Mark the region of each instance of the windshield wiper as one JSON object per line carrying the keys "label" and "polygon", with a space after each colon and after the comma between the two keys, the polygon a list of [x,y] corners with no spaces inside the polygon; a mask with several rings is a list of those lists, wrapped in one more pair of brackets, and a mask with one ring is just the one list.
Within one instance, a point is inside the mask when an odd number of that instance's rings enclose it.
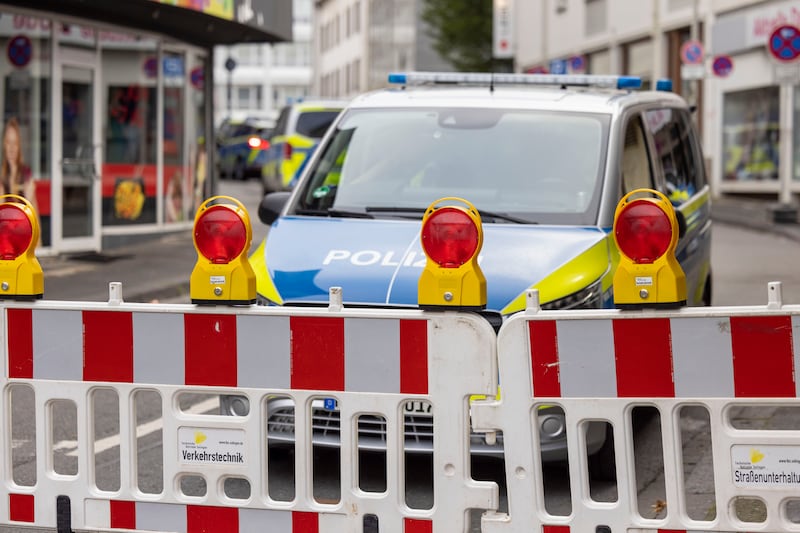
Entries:
{"label": "windshield wiper", "polygon": [[[501,220],[506,222],[510,222],[518,224],[537,224],[537,222],[506,214],[482,210],[478,210],[483,222],[492,222],[496,220]],[[427,208],[407,207],[366,207],[365,210],[370,213],[373,212],[379,212],[388,213],[392,212],[407,213],[417,213],[421,214],[425,212]]]}
{"label": "windshield wiper", "polygon": [[364,211],[355,211],[335,209],[310,209],[306,208],[304,209],[297,209],[294,213],[299,215],[318,216],[349,218],[355,218],[374,219],[374,216]]}

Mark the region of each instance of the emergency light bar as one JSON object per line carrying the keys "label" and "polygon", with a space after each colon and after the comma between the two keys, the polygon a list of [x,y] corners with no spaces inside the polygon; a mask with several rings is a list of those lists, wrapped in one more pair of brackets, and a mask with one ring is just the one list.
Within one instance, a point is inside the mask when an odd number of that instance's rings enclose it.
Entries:
{"label": "emergency light bar", "polygon": [[521,74],[509,73],[476,73],[444,72],[408,72],[406,73],[389,73],[388,80],[390,84],[413,85],[436,84],[459,84],[489,86],[502,85],[543,85],[576,86],[623,89],[639,89],[642,85],[641,77],[634,76],[586,75]]}

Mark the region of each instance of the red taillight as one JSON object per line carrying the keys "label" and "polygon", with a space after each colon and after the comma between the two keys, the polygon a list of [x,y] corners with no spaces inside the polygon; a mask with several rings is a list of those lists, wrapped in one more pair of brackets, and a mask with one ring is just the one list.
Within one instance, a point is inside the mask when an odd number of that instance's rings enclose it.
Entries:
{"label": "red taillight", "polygon": [[31,242],[33,234],[33,229],[29,217],[19,208],[9,203],[0,205],[0,259],[5,260],[14,260],[27,250]]}
{"label": "red taillight", "polygon": [[250,137],[248,140],[248,144],[251,148],[256,149],[260,147],[261,145],[261,139],[258,137]]}
{"label": "red taillight", "polygon": [[451,207],[442,207],[429,216],[421,232],[422,245],[427,255],[440,266],[446,268],[457,268],[471,259],[476,252],[479,244],[479,234],[478,229],[468,214],[459,209]]}
{"label": "red taillight", "polygon": [[619,213],[616,223],[615,234],[618,246],[624,254],[636,263],[643,264],[652,263],[666,253],[672,240],[673,230],[669,216],[656,204],[646,200],[638,200],[630,203]]}
{"label": "red taillight", "polygon": [[211,207],[202,214],[195,223],[194,237],[198,251],[207,259],[216,264],[226,264],[240,255],[246,247],[247,229],[243,221],[235,211],[224,205],[219,205]]}
{"label": "red taillight", "polygon": [[291,159],[293,150],[292,149],[292,145],[287,142],[283,144],[283,158],[286,159]]}

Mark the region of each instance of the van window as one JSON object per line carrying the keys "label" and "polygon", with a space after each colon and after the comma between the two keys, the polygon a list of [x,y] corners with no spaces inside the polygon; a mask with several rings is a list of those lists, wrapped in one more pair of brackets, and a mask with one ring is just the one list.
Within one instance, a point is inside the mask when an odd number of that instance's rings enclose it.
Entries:
{"label": "van window", "polygon": [[300,113],[297,120],[296,131],[298,134],[317,139],[321,139],[331,124],[339,114],[339,110],[323,110],[321,111],[308,111]]}
{"label": "van window", "polygon": [[666,193],[674,205],[679,205],[686,201],[705,185],[705,180],[703,164],[696,148],[697,142],[688,111],[681,109],[665,108],[646,112],[646,119],[648,127],[653,137],[657,153],[656,164],[660,164],[664,176],[667,189]]}
{"label": "van window", "polygon": [[625,132],[621,169],[622,195],[641,188],[653,188],[654,184],[646,140],[640,117],[637,116],[628,122]]}

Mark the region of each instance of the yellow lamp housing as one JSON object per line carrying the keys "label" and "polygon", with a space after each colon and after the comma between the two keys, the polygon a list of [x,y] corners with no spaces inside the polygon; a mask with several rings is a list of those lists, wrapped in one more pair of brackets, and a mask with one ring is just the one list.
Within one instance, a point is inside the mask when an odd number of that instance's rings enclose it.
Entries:
{"label": "yellow lamp housing", "polygon": [[44,281],[42,268],[35,254],[35,250],[40,238],[40,228],[37,214],[31,203],[20,195],[6,194],[0,197],[0,299],[30,300],[43,298]]}
{"label": "yellow lamp housing", "polygon": [[426,265],[418,281],[418,306],[427,309],[449,309],[480,310],[486,308],[486,279],[478,264],[478,257],[483,241],[481,218],[476,208],[469,202],[460,198],[446,197],[435,201],[427,208],[423,216],[420,241],[427,258]]}
{"label": "yellow lamp housing", "polygon": [[687,305],[687,294],[685,274],[675,255],[679,232],[678,222],[674,208],[666,196],[657,191],[649,189],[637,189],[624,196],[619,202],[615,212],[613,231],[615,242],[620,253],[620,260],[612,282],[615,306],[622,309],[661,308],[674,308]]}
{"label": "yellow lamp housing", "polygon": [[241,202],[229,196],[215,196],[206,200],[197,210],[194,223],[193,241],[198,254],[198,259],[190,278],[190,294],[192,303],[207,305],[248,305],[256,302],[256,280],[254,271],[247,258],[252,238],[252,229],[249,215]]}

